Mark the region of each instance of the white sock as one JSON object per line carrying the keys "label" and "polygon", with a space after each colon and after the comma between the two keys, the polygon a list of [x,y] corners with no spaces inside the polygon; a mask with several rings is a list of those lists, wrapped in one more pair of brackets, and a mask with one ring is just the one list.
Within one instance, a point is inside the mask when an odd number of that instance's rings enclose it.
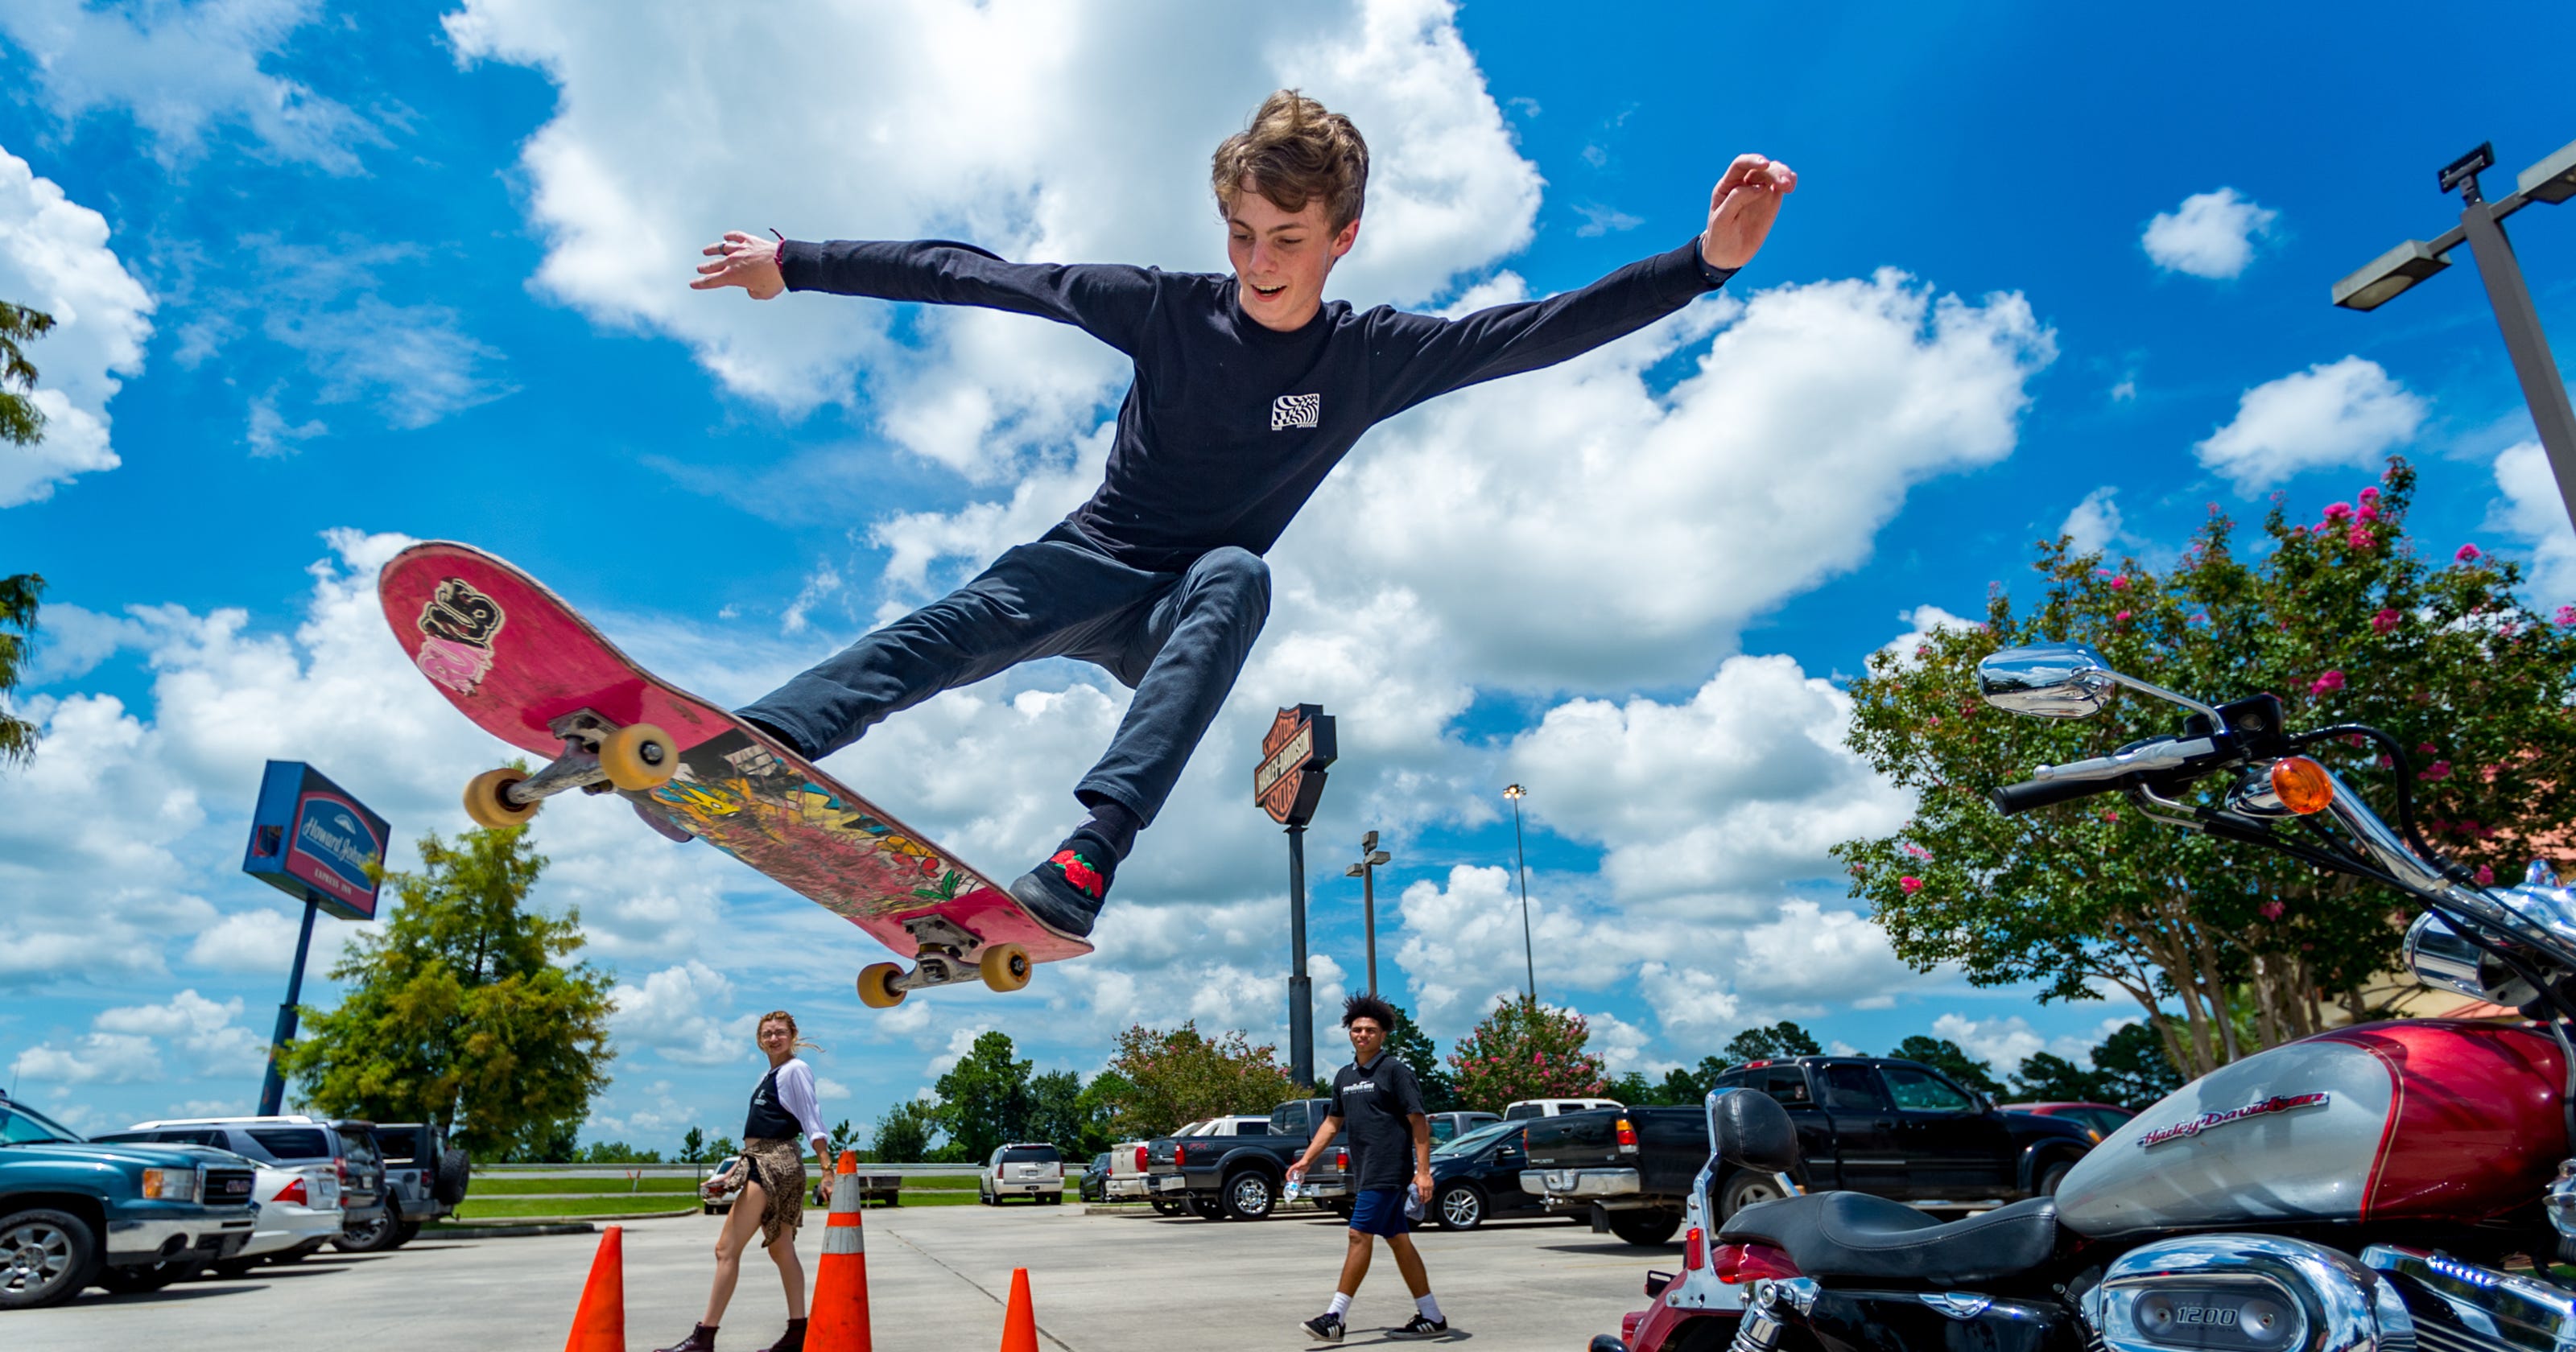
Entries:
{"label": "white sock", "polygon": [[1416,1298],[1417,1309],[1423,1317],[1435,1322],[1442,1322],[1442,1317],[1434,1297],[1428,1293]]}
{"label": "white sock", "polygon": [[1333,1317],[1343,1316],[1351,1306],[1352,1298],[1351,1294],[1336,1291],[1328,1307],[1327,1314]]}

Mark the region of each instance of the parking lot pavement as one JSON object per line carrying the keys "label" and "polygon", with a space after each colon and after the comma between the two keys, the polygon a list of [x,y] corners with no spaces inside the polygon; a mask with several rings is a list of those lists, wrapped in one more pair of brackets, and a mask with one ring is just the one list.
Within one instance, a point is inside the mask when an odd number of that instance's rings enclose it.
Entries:
{"label": "parking lot pavement", "polygon": [[[886,1352],[997,1347],[1012,1267],[1029,1267],[1043,1344],[1069,1352],[1306,1347],[1296,1325],[1329,1299],[1345,1240],[1338,1220],[1289,1216],[1258,1223],[1099,1214],[1053,1207],[874,1209],[865,1214],[874,1343]],[[427,1237],[391,1254],[358,1256],[324,1253],[293,1267],[261,1267],[245,1281],[196,1280],[147,1296],[110,1296],[96,1289],[53,1309],[0,1313],[0,1343],[18,1352],[83,1352],[119,1348],[176,1348],[191,1352],[320,1352],[356,1347],[400,1347],[406,1352],[468,1352],[561,1346],[598,1241],[596,1235],[473,1240]],[[1500,1222],[1471,1233],[1423,1232],[1418,1239],[1455,1340],[1487,1349],[1581,1349],[1595,1332],[1616,1332],[1620,1313],[1641,1307],[1644,1270],[1678,1266],[1679,1247],[1638,1248],[1563,1221]],[[628,1348],[640,1352],[683,1337],[702,1308],[718,1218],[693,1216],[631,1223],[624,1231]],[[720,1342],[721,1352],[747,1352],[770,1343],[783,1325],[783,1299],[766,1257],[750,1255]],[[1377,1343],[1412,1311],[1398,1271],[1382,1251],[1352,1312],[1348,1345]],[[799,1241],[810,1277],[821,1249],[821,1214],[813,1211]]]}

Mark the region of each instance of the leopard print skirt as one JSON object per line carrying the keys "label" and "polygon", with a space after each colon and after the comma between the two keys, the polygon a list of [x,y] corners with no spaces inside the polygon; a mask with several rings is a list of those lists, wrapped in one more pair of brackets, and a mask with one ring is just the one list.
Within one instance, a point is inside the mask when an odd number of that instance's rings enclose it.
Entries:
{"label": "leopard print skirt", "polygon": [[742,1146],[745,1167],[750,1171],[748,1181],[760,1183],[767,1197],[761,1219],[763,1248],[777,1241],[783,1234],[791,1237],[801,1227],[807,1176],[797,1141],[778,1138],[747,1139]]}

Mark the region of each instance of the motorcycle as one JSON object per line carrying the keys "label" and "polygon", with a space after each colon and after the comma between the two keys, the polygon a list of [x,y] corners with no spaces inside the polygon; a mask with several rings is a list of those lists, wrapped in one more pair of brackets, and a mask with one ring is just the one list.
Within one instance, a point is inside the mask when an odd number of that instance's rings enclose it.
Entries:
{"label": "motorcycle", "polygon": [[[2061,719],[2093,715],[2123,688],[2182,709],[2180,731],[2070,764],[2047,766],[1989,796],[2004,814],[2118,792],[2160,823],[2265,848],[2402,891],[2423,905],[2402,946],[2419,981],[2524,1012],[2539,1028],[2425,1018],[2338,1028],[2241,1059],[2185,1085],[2103,1141],[2047,1196],[1950,1222],[1866,1193],[1796,1191],[1797,1138],[1785,1111],[1764,1093],[1732,1088],[1705,1100],[1712,1155],[1688,1207],[1681,1274],[1649,1274],[1650,1306],[1591,1344],[1596,1352],[2085,1352],[2576,1352],[2576,1286],[2552,1273],[2576,1229],[2576,1077],[2576,894],[2538,861],[2515,888],[2485,888],[2426,844],[2414,820],[2407,749],[2379,729],[2351,723],[2291,733],[2277,697],[2261,694],[2214,705],[2118,672],[2091,649],[2055,643],[1994,653],[1978,669],[1981,697],[2012,714]],[[2395,827],[2307,748],[2353,736],[2378,743],[2395,769]],[[1743,1209],[1712,1232],[1706,1187],[1721,1162],[1777,1174],[1791,1196]]]}

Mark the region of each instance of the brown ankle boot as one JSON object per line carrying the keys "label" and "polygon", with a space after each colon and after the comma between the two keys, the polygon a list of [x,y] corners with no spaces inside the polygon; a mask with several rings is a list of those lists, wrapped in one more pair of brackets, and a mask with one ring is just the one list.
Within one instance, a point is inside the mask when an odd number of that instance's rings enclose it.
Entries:
{"label": "brown ankle boot", "polygon": [[714,1352],[717,1326],[697,1324],[686,1338],[669,1347],[655,1350],[657,1352]]}
{"label": "brown ankle boot", "polygon": [[761,1352],[803,1352],[807,1323],[806,1318],[789,1319],[785,1332],[771,1345]]}

